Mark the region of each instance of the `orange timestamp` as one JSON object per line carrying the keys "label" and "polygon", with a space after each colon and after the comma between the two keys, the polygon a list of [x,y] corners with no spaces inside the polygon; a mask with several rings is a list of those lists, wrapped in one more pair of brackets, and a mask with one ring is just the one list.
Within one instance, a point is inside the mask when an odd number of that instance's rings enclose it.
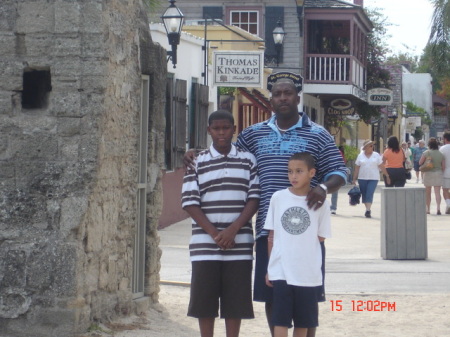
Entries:
{"label": "orange timestamp", "polygon": [[369,312],[392,311],[396,311],[397,307],[396,306],[396,302],[392,302],[376,300],[352,300],[348,302],[344,303],[343,300],[330,300],[331,307],[331,311],[342,311],[348,309],[348,304],[350,304],[351,311],[357,312],[361,312],[365,311]]}

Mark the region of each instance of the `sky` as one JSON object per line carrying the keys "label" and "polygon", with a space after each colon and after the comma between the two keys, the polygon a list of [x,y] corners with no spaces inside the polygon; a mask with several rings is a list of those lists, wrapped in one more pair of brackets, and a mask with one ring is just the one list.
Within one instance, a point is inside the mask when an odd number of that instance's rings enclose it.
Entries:
{"label": "sky", "polygon": [[364,7],[369,8],[380,8],[380,11],[387,17],[387,21],[393,25],[388,28],[387,34],[392,36],[387,43],[395,55],[400,52],[407,53],[411,55],[421,55],[423,50],[427,43],[430,32],[433,7],[430,0],[364,0]]}

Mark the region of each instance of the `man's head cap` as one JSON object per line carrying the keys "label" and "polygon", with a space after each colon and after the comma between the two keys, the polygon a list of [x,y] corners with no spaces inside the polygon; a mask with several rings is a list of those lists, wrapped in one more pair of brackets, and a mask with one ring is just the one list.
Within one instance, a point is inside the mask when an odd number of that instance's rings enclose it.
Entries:
{"label": "man's head cap", "polygon": [[300,75],[289,72],[277,72],[279,73],[272,74],[268,77],[267,82],[267,88],[270,92],[271,91],[275,83],[279,80],[284,79],[288,79],[292,80],[297,90],[298,93],[302,90],[302,86],[303,80],[301,76]]}

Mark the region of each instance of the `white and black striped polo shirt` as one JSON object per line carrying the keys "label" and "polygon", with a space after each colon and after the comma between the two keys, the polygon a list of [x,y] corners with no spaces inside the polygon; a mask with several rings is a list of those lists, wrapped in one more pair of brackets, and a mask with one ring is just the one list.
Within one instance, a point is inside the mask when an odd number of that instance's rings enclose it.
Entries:
{"label": "white and black striped polo shirt", "polygon": [[[259,181],[257,171],[256,159],[251,153],[240,150],[233,145],[229,154],[225,156],[216,151],[212,144],[209,149],[201,151],[196,159],[196,170],[190,170],[185,174],[182,191],[182,207],[193,205],[198,205],[210,221],[218,230],[222,230],[229,226],[242,212],[248,199],[260,197]],[[207,233],[193,221],[190,248],[191,261],[212,260],[247,260],[253,258],[253,246],[254,240],[251,221],[243,226],[236,235],[234,248],[222,251]]]}

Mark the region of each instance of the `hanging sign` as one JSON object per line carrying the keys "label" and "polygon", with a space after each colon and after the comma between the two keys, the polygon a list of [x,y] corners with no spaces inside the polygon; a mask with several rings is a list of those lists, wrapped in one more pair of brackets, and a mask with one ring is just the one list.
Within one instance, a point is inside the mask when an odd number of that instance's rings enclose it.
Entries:
{"label": "hanging sign", "polygon": [[391,105],[393,101],[393,94],[392,90],[384,88],[374,88],[376,89],[372,89],[368,90],[367,94],[368,98],[368,104],[371,105]]}
{"label": "hanging sign", "polygon": [[232,87],[250,87],[263,88],[264,55],[263,51],[215,51],[213,54],[213,86]]}
{"label": "hanging sign", "polygon": [[338,98],[340,99],[335,99],[330,102],[330,106],[328,107],[327,112],[328,115],[343,116],[351,116],[355,115],[355,108],[350,100],[346,99]]}

